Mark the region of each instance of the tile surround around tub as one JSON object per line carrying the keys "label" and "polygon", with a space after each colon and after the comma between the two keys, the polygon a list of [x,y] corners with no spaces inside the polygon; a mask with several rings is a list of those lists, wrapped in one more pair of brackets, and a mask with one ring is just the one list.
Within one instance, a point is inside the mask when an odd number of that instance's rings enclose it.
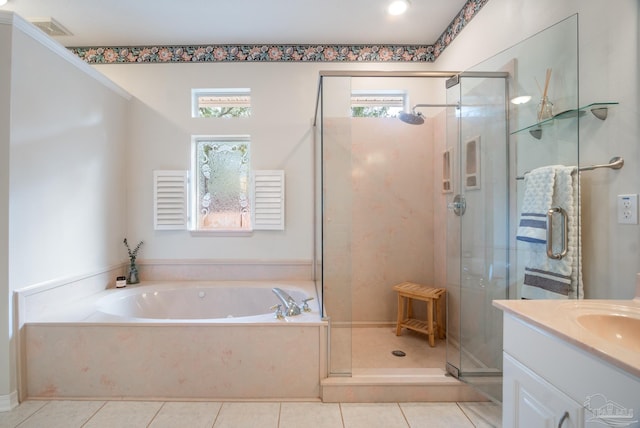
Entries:
{"label": "tile surround around tub", "polygon": [[138,265],[141,279],[145,281],[180,280],[194,281],[211,280],[227,280],[232,281],[241,280],[248,281],[255,280],[262,281],[281,280],[285,281],[294,280],[312,280],[313,272],[312,260],[283,260],[279,261],[241,260],[211,260],[185,259],[175,260],[165,259],[163,260],[138,260]]}
{"label": "tile surround around tub", "polygon": [[276,400],[299,399],[313,400],[320,398],[320,389],[322,345],[322,325],[305,325],[289,323],[264,325],[240,324],[228,324],[146,325],[35,323],[25,326],[25,369],[27,376],[21,391],[23,398],[72,398],[187,399],[272,399]]}
{"label": "tile surround around tub", "polygon": [[[500,406],[492,403],[377,403],[328,404],[316,402],[141,402],[125,401],[101,402],[66,401],[25,401],[18,408],[0,414],[0,427],[7,428],[54,427],[75,428],[160,428],[164,427],[179,428],[220,428],[227,427],[240,428],[244,427],[277,428],[309,427],[318,428],[388,428],[392,427],[411,428],[433,427],[462,428],[490,428],[501,427]],[[478,418],[470,408],[482,408],[487,417]]]}
{"label": "tile surround around tub", "polygon": [[15,300],[17,303],[18,329],[30,320],[59,310],[62,304],[67,304],[81,299],[115,286],[116,277],[124,274],[124,264],[104,268],[92,273],[54,280],[39,284],[35,284],[15,291]]}
{"label": "tile surround around tub", "polygon": [[[182,259],[180,260],[138,260],[141,280],[146,281],[191,280],[195,281],[210,280],[248,281],[255,280],[281,281],[311,280],[313,275],[312,260],[294,260],[272,261],[250,260],[231,260],[226,261]],[[30,285],[15,291],[19,329],[24,323],[40,319],[50,313],[58,311],[62,305],[74,302],[113,287],[117,276],[124,275],[126,264],[124,263],[81,275],[49,281],[45,283]]]}

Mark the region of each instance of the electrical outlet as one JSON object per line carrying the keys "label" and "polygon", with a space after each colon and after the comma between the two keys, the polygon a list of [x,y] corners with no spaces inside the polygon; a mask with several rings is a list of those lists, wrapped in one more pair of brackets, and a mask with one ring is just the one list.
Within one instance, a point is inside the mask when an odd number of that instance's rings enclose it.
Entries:
{"label": "electrical outlet", "polygon": [[628,194],[624,195],[617,195],[617,201],[618,223],[621,224],[638,224],[638,194]]}

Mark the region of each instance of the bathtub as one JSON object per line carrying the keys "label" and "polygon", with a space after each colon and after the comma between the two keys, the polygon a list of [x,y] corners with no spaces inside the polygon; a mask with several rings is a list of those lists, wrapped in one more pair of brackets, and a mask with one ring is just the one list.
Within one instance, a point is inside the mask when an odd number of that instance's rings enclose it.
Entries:
{"label": "bathtub", "polygon": [[[156,400],[318,399],[320,395],[320,379],[326,377],[326,322],[321,320],[314,282],[195,282],[145,283],[120,289],[110,289],[25,323],[21,332],[22,362],[21,383],[21,398],[73,399],[135,399]],[[311,296],[310,312],[278,320],[270,308],[280,302],[272,291],[275,286],[283,289],[298,302]]]}
{"label": "bathtub", "polygon": [[188,282],[186,283],[159,283],[116,290],[96,301],[96,314],[91,316],[91,320],[101,319],[107,321],[164,321],[174,322],[191,321],[199,323],[206,322],[236,323],[249,322],[282,322],[274,316],[274,306],[282,303],[271,290],[275,287],[281,288],[300,304],[304,299],[313,298],[308,304],[310,312],[303,312],[300,316],[285,318],[286,322],[318,321],[318,306],[315,289],[302,284],[262,283],[225,283]]}

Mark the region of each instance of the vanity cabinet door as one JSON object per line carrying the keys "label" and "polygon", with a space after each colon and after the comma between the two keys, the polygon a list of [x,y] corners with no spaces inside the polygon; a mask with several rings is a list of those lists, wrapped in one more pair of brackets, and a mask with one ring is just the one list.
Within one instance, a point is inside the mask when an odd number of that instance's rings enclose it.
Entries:
{"label": "vanity cabinet door", "polygon": [[584,423],[584,414],[582,405],[573,400],[534,372],[506,353],[503,353],[503,426],[518,428],[573,428],[582,427]]}

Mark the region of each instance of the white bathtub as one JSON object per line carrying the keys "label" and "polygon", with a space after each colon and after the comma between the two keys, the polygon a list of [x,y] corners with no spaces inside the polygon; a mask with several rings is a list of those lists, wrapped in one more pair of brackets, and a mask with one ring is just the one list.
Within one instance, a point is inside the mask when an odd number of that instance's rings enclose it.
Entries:
{"label": "white bathtub", "polygon": [[123,321],[172,321],[176,322],[189,320],[199,322],[259,322],[282,321],[276,319],[272,307],[281,303],[271,289],[277,287],[282,289],[301,305],[303,300],[313,298],[308,304],[310,311],[304,312],[299,316],[286,318],[288,322],[319,320],[317,295],[314,288],[305,283],[209,282],[184,282],[180,283],[156,283],[114,290],[96,301],[97,314],[89,319],[95,320],[102,314],[118,317]]}
{"label": "white bathtub", "polygon": [[[314,282],[183,282],[143,284],[122,289],[110,289],[47,317],[26,322],[22,334],[24,356],[22,396],[26,398],[137,399],[153,400],[190,399],[317,399],[320,395],[320,379],[326,375],[326,323],[320,319]],[[283,320],[277,319],[269,308],[280,302],[272,291],[273,286],[287,291],[299,303],[303,298],[314,297],[309,303],[312,310]]]}

